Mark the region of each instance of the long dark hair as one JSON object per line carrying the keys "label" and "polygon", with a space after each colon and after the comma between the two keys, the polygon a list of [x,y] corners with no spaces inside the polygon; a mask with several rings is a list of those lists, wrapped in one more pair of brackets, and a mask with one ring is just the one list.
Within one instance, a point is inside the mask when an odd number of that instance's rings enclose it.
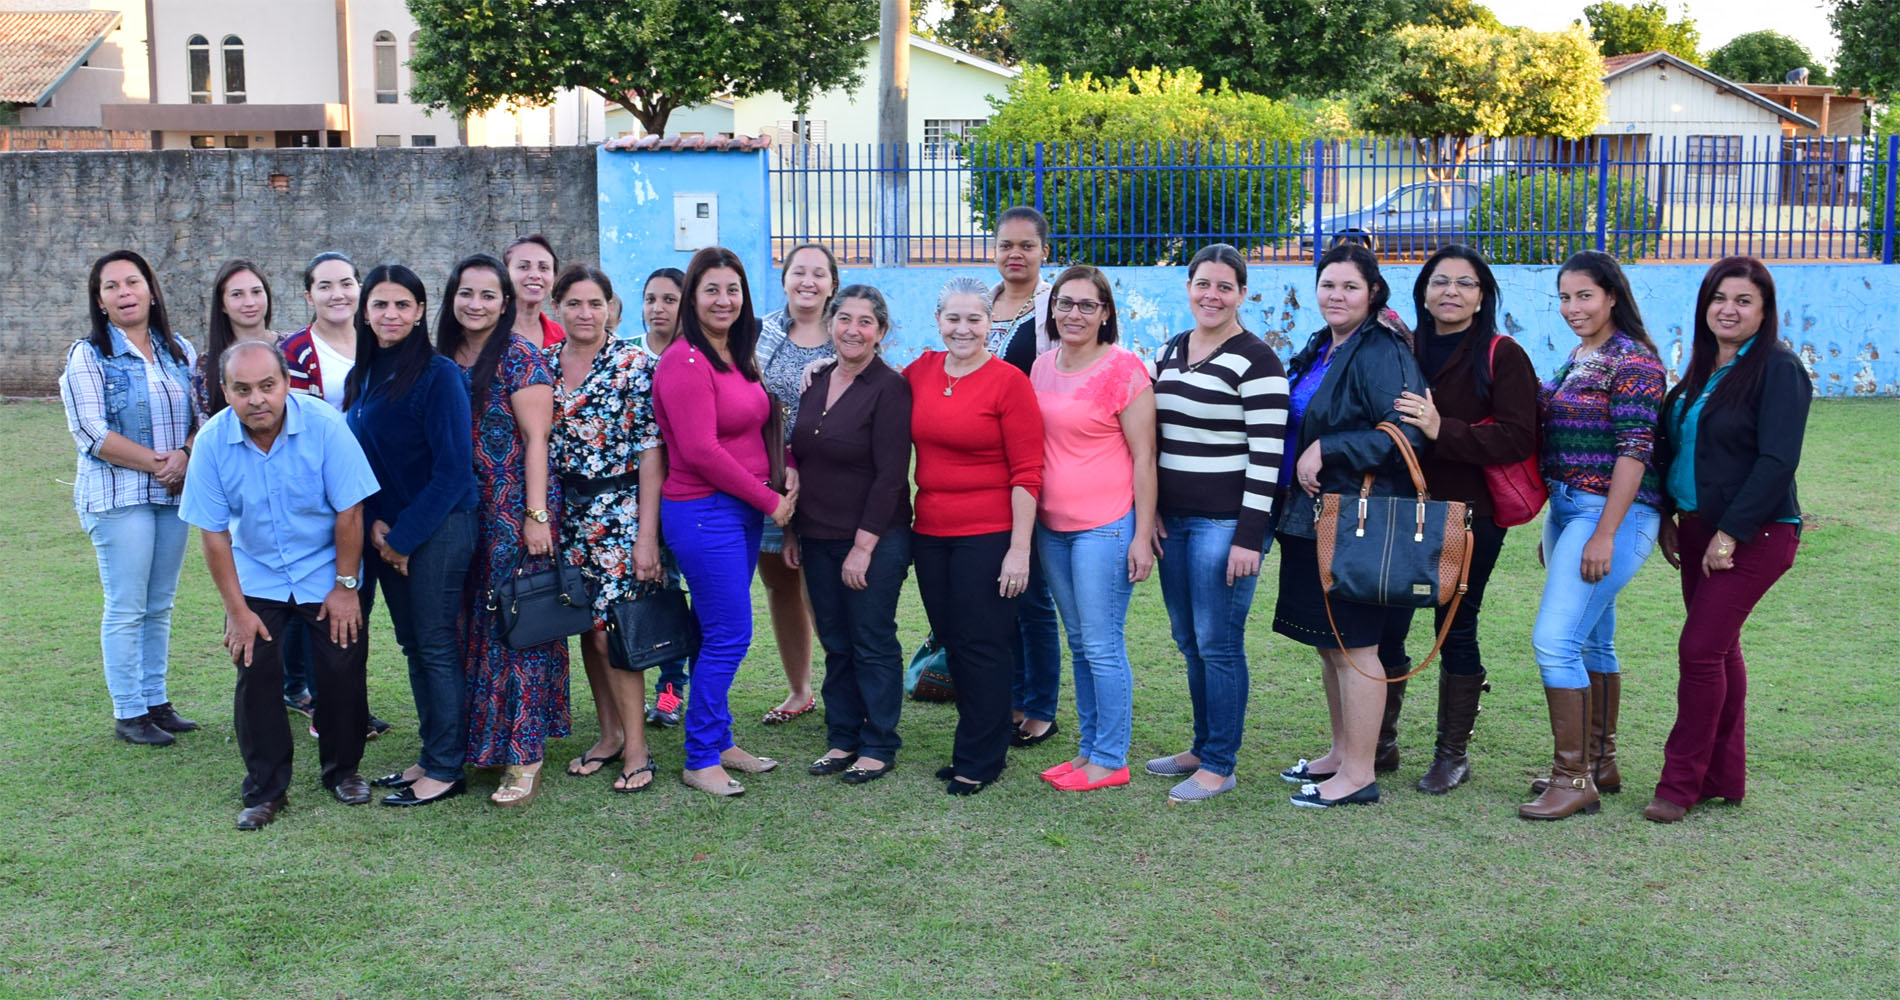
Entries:
{"label": "long dark hair", "polygon": [[[1353,265],[1367,284],[1370,297],[1368,314],[1360,329],[1369,324],[1384,326],[1379,320],[1389,303],[1390,287],[1380,270],[1377,258],[1370,249],[1358,243],[1340,243],[1327,250],[1315,265],[1316,280],[1331,264],[1344,263]],[[1297,378],[1315,363],[1321,350],[1331,339],[1330,331],[1324,327],[1311,337],[1305,347],[1292,358],[1287,366],[1290,377]],[[1391,332],[1410,348],[1409,336],[1399,331]]]}
{"label": "long dark hair", "polygon": [[1479,395],[1489,399],[1492,374],[1489,363],[1490,345],[1497,335],[1496,318],[1499,308],[1499,286],[1483,253],[1461,244],[1450,244],[1433,253],[1423,265],[1414,284],[1413,293],[1417,331],[1420,343],[1437,334],[1435,318],[1426,305],[1428,283],[1441,263],[1449,258],[1464,261],[1472,267],[1478,280],[1481,302],[1466,332],[1471,341],[1471,367]]}
{"label": "long dark hair", "polygon": [[1064,270],[1052,284],[1044,323],[1051,341],[1059,340],[1055,319],[1057,295],[1066,283],[1078,280],[1090,282],[1100,296],[1106,314],[1097,334],[1097,343],[1112,344],[1117,342],[1119,334],[1118,316],[1111,284],[1101,270],[1089,265],[1073,265]]}
{"label": "long dark hair", "polygon": [[[346,378],[345,410],[371,388],[368,383],[374,362],[386,350],[396,358],[396,367],[387,384],[387,396],[397,399],[407,392],[428,367],[434,354],[426,323],[426,290],[422,279],[411,269],[401,263],[388,263],[373,268],[363,282],[354,322],[357,361]],[[383,349],[367,320],[371,290],[383,283],[396,283],[414,296],[418,306],[418,317],[408,336],[393,348]]]}
{"label": "long dark hair", "polygon": [[510,340],[516,315],[516,298],[506,267],[500,260],[489,254],[479,253],[462,259],[451,269],[438,313],[436,333],[437,352],[452,359],[466,340],[466,332],[454,314],[454,300],[465,272],[472,268],[486,268],[496,275],[503,298],[503,307],[497,323],[471,369],[471,407],[478,416],[485,404],[487,393]]}
{"label": "long dark hair", "polygon": [[1696,300],[1691,356],[1687,374],[1666,395],[1662,410],[1667,416],[1680,398],[1685,409],[1702,394],[1715,369],[1719,346],[1706,316],[1719,285],[1726,279],[1740,277],[1754,285],[1760,295],[1763,317],[1750,348],[1732,361],[1733,366],[1712,392],[1708,402],[1715,406],[1745,404],[1757,397],[1771,354],[1789,349],[1780,343],[1775,285],[1769,271],[1760,260],[1747,256],[1730,256],[1717,261],[1704,276]]}
{"label": "long dark hair", "polygon": [[100,304],[100,291],[102,271],[107,264],[118,261],[131,262],[140,273],[149,288],[152,300],[147,325],[173,359],[181,363],[187,360],[183,345],[173,336],[164,306],[163,297],[151,266],[140,254],[129,249],[119,249],[101,256],[92,265],[88,280],[90,331],[88,341],[103,358],[112,350],[108,316]]}
{"label": "long dark hair", "polygon": [[1567,273],[1581,273],[1613,298],[1611,318],[1614,326],[1639,344],[1653,356],[1659,356],[1659,351],[1647,331],[1636,303],[1627,276],[1614,257],[1601,251],[1585,250],[1572,255],[1559,270],[1558,281]]}
{"label": "long dark hair", "polygon": [[262,286],[267,297],[263,325],[267,331],[272,321],[274,296],[262,269],[248,260],[234,259],[224,264],[214,280],[207,324],[206,347],[198,362],[206,389],[207,415],[214,415],[228,405],[222,386],[218,362],[236,340],[230,319],[222,303],[222,297],[229,282],[239,274],[247,272],[254,274]]}
{"label": "long dark hair", "polygon": [[[737,370],[751,382],[761,381],[755,358],[755,349],[759,334],[759,325],[755,315],[747,277],[743,265],[734,252],[724,247],[715,246],[698,250],[690,260],[682,286],[682,301],[678,332],[693,347],[699,351],[718,372]],[[730,367],[721,360],[702,331],[697,313],[697,288],[708,270],[721,267],[733,270],[739,278],[743,301],[737,318],[727,336],[727,348],[732,360]]]}

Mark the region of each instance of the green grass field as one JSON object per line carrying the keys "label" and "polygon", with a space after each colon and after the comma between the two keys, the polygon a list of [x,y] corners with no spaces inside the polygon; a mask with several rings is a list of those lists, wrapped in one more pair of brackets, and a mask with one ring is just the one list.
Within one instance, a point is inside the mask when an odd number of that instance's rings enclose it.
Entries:
{"label": "green grass field", "polygon": [[[550,777],[543,796],[523,813],[490,806],[493,774],[477,773],[470,796],[419,812],[338,806],[317,786],[314,741],[302,740],[289,811],[261,834],[233,829],[241,771],[231,726],[232,667],[219,648],[221,613],[194,541],[184,572],[173,639],[172,697],[204,729],[156,752],[115,742],[99,666],[97,565],[70,507],[72,447],[55,404],[0,405],[0,436],[19,445],[0,480],[9,566],[0,581],[0,997],[1253,997],[1890,997],[1900,993],[1900,813],[1891,797],[1900,781],[1900,680],[1895,677],[1900,555],[1900,401],[1831,401],[1815,406],[1800,486],[1811,520],[1797,564],[1749,624],[1751,792],[1742,806],[1707,805],[1670,828],[1641,819],[1673,714],[1680,604],[1672,571],[1655,557],[1622,597],[1620,648],[1627,680],[1620,729],[1626,789],[1595,816],[1539,825],[1517,819],[1527,780],[1549,764],[1549,731],[1528,638],[1540,581],[1530,529],[1512,532],[1483,626],[1493,686],[1473,742],[1475,782],[1441,799],[1411,789],[1430,757],[1433,685],[1415,683],[1401,735],[1406,764],[1376,807],[1322,811],[1290,808],[1278,768],[1324,749],[1326,717],[1315,655],[1269,633],[1273,588],[1262,586],[1248,641],[1254,684],[1238,792],[1198,807],[1168,807],[1165,778],[1076,797],[1047,790],[1034,772],[1074,752],[1067,736],[1015,755],[1002,783],[973,798],[947,798],[929,773],[947,760],[953,709],[907,704],[899,771],[861,789],[802,773],[825,746],[820,712],[771,729],[757,721],[784,693],[766,624],[732,694],[741,745],[789,765],[749,780],[745,798],[725,803],[678,786],[679,730],[653,737],[663,780],[641,796],[610,795],[609,778]],[[1185,684],[1155,584],[1138,589],[1128,631],[1137,680],[1134,759],[1184,749],[1191,730]],[[362,770],[373,777],[414,760],[414,709],[382,610],[372,630],[371,702],[397,729],[370,747]],[[592,704],[575,660],[575,736],[550,747],[557,766],[593,741]],[[921,637],[923,616],[907,594],[905,642]]]}

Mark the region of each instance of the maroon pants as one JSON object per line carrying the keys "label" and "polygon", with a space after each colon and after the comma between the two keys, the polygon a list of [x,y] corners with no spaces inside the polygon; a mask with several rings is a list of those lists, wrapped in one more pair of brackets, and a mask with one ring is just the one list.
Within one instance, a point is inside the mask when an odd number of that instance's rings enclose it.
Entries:
{"label": "maroon pants", "polygon": [[1797,546],[1797,525],[1776,522],[1763,527],[1753,539],[1738,540],[1731,569],[1705,575],[1700,563],[1717,528],[1692,514],[1681,518],[1678,535],[1682,558],[1681,581],[1687,616],[1679,642],[1678,716],[1665,747],[1665,761],[1655,795],[1687,808],[1712,797],[1740,800],[1746,792],[1745,725],[1746,670],[1740,643],[1741,628],[1757,602],[1793,564]]}

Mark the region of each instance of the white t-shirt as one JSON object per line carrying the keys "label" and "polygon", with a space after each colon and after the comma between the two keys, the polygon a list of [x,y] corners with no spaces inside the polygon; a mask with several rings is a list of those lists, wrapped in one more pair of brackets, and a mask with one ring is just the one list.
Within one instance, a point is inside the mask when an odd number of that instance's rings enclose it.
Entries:
{"label": "white t-shirt", "polygon": [[354,365],[354,359],[335,352],[321,336],[312,331],[311,342],[318,355],[318,363],[322,384],[322,397],[327,403],[340,410],[343,406],[347,378]]}

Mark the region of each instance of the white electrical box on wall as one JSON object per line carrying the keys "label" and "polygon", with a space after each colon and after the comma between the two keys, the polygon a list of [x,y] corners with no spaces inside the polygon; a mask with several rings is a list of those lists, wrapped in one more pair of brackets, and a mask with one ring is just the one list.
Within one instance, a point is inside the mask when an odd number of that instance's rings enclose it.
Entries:
{"label": "white electrical box on wall", "polygon": [[689,252],[718,245],[718,219],[717,194],[706,192],[675,192],[674,197],[675,221],[675,251]]}

